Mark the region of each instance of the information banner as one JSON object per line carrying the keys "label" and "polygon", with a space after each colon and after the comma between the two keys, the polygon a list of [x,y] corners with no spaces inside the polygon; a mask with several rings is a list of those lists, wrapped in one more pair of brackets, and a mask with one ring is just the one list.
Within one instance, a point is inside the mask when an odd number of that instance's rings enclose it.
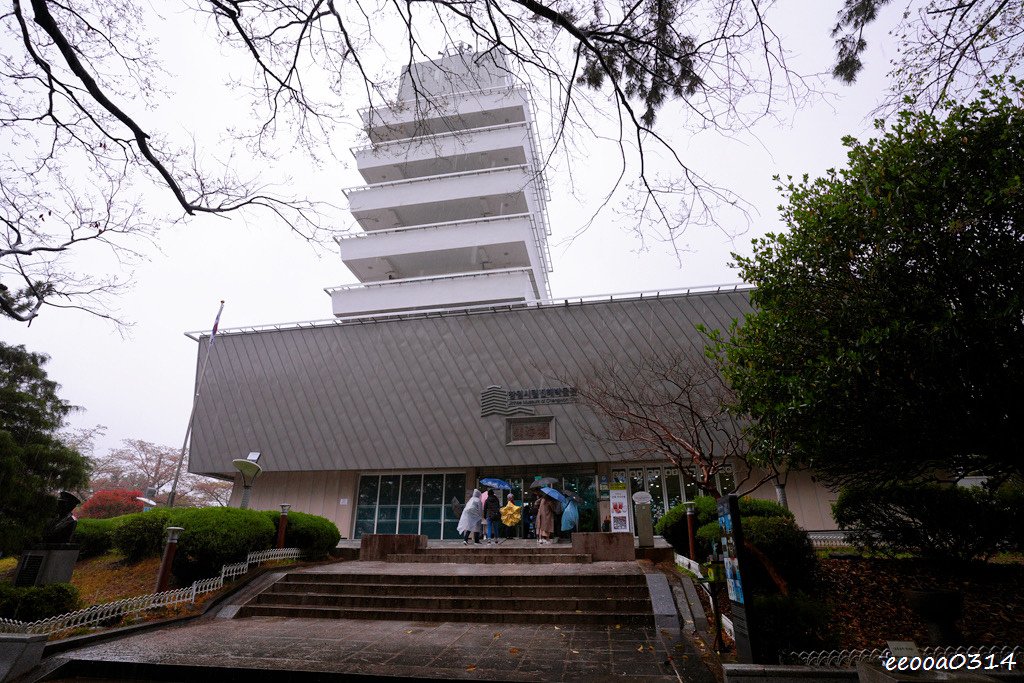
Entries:
{"label": "information banner", "polygon": [[741,518],[739,510],[738,498],[734,493],[718,499],[717,504],[718,519],[720,527],[721,548],[728,592],[731,604],[732,619],[737,653],[737,658],[740,663],[753,663],[753,655],[751,643],[751,636],[747,620],[745,605],[750,596],[745,594],[742,579],[741,570],[745,553]]}
{"label": "information banner", "polygon": [[611,532],[630,532],[629,523],[629,500],[627,492],[627,485],[623,482],[611,482],[608,484],[609,492]]}

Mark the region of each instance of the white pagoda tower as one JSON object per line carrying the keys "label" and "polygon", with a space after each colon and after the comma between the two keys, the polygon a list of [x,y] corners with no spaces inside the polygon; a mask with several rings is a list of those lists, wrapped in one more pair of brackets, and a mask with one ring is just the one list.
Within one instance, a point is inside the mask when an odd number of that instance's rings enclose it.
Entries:
{"label": "white pagoda tower", "polygon": [[329,288],[334,316],[435,309],[482,304],[527,303],[550,298],[548,276],[551,266],[547,242],[546,193],[529,89],[515,85],[501,57],[454,51],[433,62],[418,63],[402,72],[398,102],[387,108],[362,110],[361,115],[370,144],[352,150],[366,185],[345,190],[351,213],[361,230],[336,237],[343,261],[360,283]]}

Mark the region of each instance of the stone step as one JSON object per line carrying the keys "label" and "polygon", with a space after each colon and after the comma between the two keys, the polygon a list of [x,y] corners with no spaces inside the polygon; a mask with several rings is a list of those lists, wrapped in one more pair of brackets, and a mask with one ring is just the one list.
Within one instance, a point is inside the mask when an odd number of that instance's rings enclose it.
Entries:
{"label": "stone step", "polygon": [[559,598],[547,597],[445,597],[430,595],[403,596],[308,593],[298,594],[269,591],[258,595],[254,601],[254,605],[299,606],[372,609],[384,610],[405,609],[416,611],[451,611],[472,610],[490,613],[512,609],[526,612],[549,611],[564,613],[597,613],[610,612],[622,614],[651,613],[650,597]]}
{"label": "stone step", "polygon": [[445,622],[505,623],[564,624],[622,624],[648,626],[654,626],[653,614],[649,611],[645,613],[590,612],[522,611],[508,607],[515,607],[513,603],[500,610],[486,611],[469,609],[449,610],[424,610],[403,608],[381,610],[377,608],[294,606],[247,604],[238,611],[237,618],[256,616],[325,619],[358,619]]}
{"label": "stone step", "polygon": [[455,554],[442,554],[431,551],[426,553],[406,554],[388,554],[387,562],[424,563],[490,564],[551,564],[560,563],[583,564],[590,564],[592,560],[590,554],[560,553],[532,553],[526,552],[503,554],[475,553]]}
{"label": "stone step", "polygon": [[501,544],[471,544],[465,545],[459,545],[452,547],[430,547],[425,551],[432,554],[451,554],[462,555],[475,552],[497,554],[517,554],[521,553],[540,554],[572,554],[574,550],[571,544],[553,545],[505,546]]}
{"label": "stone step", "polygon": [[[435,572],[428,574],[302,572],[290,572],[278,581],[276,585],[283,583],[366,584],[416,585],[428,584],[433,585],[470,586],[486,585],[491,586],[511,585],[532,586],[560,585],[565,584],[583,586],[614,586],[624,585],[647,586],[645,576],[639,573],[617,574],[612,573],[594,574],[515,574],[501,573],[443,574]],[[451,571],[446,565],[445,570]]]}
{"label": "stone step", "polygon": [[646,586],[632,582],[618,584],[582,585],[571,583],[538,584],[516,582],[514,576],[505,581],[500,577],[493,577],[495,581],[488,583],[461,585],[453,583],[361,583],[351,582],[339,583],[280,581],[271,588],[272,592],[295,594],[307,593],[345,595],[407,595],[414,591],[418,594],[440,597],[536,597],[561,598],[570,597],[595,599],[641,591],[646,593]]}

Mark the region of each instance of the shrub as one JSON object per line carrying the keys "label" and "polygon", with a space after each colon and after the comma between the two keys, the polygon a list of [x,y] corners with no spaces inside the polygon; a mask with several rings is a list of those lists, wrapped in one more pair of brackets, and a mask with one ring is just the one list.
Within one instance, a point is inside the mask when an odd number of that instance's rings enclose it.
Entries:
{"label": "shrub", "polygon": [[80,545],[79,558],[86,558],[107,553],[113,546],[113,532],[115,525],[115,519],[80,519],[77,523],[74,534],[71,541]]}
{"label": "shrub", "polygon": [[16,588],[8,584],[0,584],[0,617],[27,622],[31,622],[77,610],[79,603],[78,589],[70,584],[63,583],[34,587]]}
{"label": "shrub", "polygon": [[173,516],[174,525],[185,528],[179,538],[178,548],[172,571],[182,585],[218,574],[224,564],[243,561],[248,553],[272,547],[276,536],[276,527],[266,512],[219,507],[215,508],[195,508],[176,510]]}
{"label": "shrub", "polygon": [[763,663],[778,663],[779,652],[830,649],[836,645],[829,631],[830,615],[825,605],[804,593],[799,592],[788,595],[758,595],[747,605],[751,629],[755,661]]}
{"label": "shrub", "polygon": [[[743,528],[745,540],[765,555],[774,568],[787,584],[790,591],[812,589],[816,577],[817,559],[807,533],[788,517],[751,517],[743,519]],[[767,594],[775,591],[775,584],[762,563],[751,558],[742,569],[744,582],[758,594]]]}
{"label": "shrub", "polygon": [[[285,547],[295,547],[309,551],[315,556],[325,555],[332,549],[336,547],[340,539],[340,532],[334,523],[323,517],[300,512],[291,511],[288,516],[289,520],[286,531]],[[280,515],[279,511],[266,511],[264,512],[271,521],[275,530],[274,540],[276,541],[276,531]]]}
{"label": "shrub", "polygon": [[[700,560],[711,554],[711,541],[718,539],[717,502],[715,498],[708,496],[701,496],[694,499],[697,533],[697,553]],[[689,553],[689,546],[685,504],[680,504],[670,509],[656,524],[655,531],[663,537],[678,552],[685,555]],[[755,517],[781,517],[796,521],[793,513],[774,501],[747,497],[740,497],[739,503],[741,515],[744,520]],[[711,523],[714,527],[714,532],[711,531]]]}
{"label": "shrub", "polygon": [[97,491],[82,505],[78,517],[85,518],[105,519],[143,511],[143,503],[135,498],[143,494],[137,490],[117,489]]}
{"label": "shrub", "polygon": [[148,556],[162,553],[166,527],[171,525],[171,513],[164,509],[155,509],[150,511],[123,516],[114,520],[115,525],[112,533],[113,545],[124,554],[128,562],[136,562]]}
{"label": "shrub", "polygon": [[[844,488],[833,507],[833,514],[840,528],[846,532],[851,543],[860,549],[892,555],[910,553],[931,560],[966,560],[989,557],[1002,547],[1012,546],[1012,533],[1008,526],[1011,516],[1020,512],[1012,508],[1006,509],[999,495],[981,487],[971,488],[933,484],[902,483],[878,487]],[[1006,502],[1012,501],[1012,494],[1006,493]]]}

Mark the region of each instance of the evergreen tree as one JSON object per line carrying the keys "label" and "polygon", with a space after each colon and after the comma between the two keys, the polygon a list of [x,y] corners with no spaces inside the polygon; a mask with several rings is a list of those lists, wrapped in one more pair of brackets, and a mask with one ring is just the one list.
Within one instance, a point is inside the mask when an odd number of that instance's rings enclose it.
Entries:
{"label": "evergreen tree", "polygon": [[11,346],[0,342],[0,553],[15,552],[38,538],[51,522],[56,509],[55,493],[59,490],[82,486],[87,482],[88,468],[86,458],[60,441],[57,434],[73,406],[58,396],[59,385],[48,377],[43,367],[49,359],[46,355],[27,351],[24,346]]}

